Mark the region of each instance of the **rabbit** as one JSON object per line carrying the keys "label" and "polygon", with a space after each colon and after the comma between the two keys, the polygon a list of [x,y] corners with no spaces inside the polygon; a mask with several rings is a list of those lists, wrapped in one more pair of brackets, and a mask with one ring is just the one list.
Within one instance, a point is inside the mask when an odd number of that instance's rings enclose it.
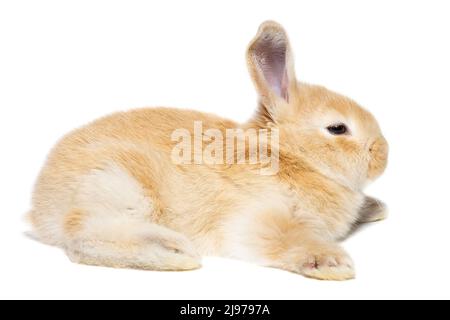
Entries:
{"label": "rabbit", "polygon": [[[354,101],[320,86],[298,82],[295,75],[293,56],[287,34],[281,25],[272,21],[262,23],[247,50],[247,64],[259,96],[258,108],[251,119],[242,124],[210,114],[174,108],[144,108],[109,115],[72,132],[63,138],[51,152],[36,182],[29,217],[35,236],[42,242],[62,248],[74,263],[121,268],[169,271],[193,270],[201,267],[201,257],[210,255],[243,260],[267,267],[277,268],[320,280],[345,280],[355,278],[353,261],[340,244],[355,224],[380,220],[386,216],[386,205],[363,194],[363,188],[382,174],[387,164],[388,145],[375,118]],[[181,127],[192,134],[194,122],[201,122],[204,127],[222,134],[229,128],[264,130],[272,132],[266,137],[278,136],[278,144],[271,145],[271,152],[278,155],[279,166],[272,174],[258,171],[264,165],[244,163],[209,164],[195,163],[174,163],[172,154],[177,141],[173,141],[173,132]]]}

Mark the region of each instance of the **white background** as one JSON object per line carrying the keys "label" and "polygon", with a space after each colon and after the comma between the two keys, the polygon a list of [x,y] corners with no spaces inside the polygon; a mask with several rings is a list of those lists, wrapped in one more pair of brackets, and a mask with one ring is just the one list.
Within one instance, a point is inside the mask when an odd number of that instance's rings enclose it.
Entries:
{"label": "white background", "polygon": [[[1,141],[0,264],[0,298],[221,298],[225,299],[340,298],[450,298],[450,212],[449,208],[450,68],[450,9],[448,1],[215,1],[60,1],[1,1],[0,3],[0,137]],[[22,234],[28,229],[22,217],[29,208],[32,186],[47,153],[57,139],[70,130],[107,113],[136,107],[164,105],[200,109],[243,121],[251,115],[256,104],[256,96],[245,65],[244,54],[247,43],[254,35],[259,24],[266,19],[278,20],[288,30],[296,58],[297,75],[301,80],[321,84],[354,98],[376,115],[391,146],[389,169],[368,191],[390,205],[390,219],[366,228],[344,243],[356,263],[357,279],[346,282],[320,282],[285,272],[218,258],[205,258],[203,270],[183,273],[161,273],[82,266],[70,263],[62,251],[30,240]]]}

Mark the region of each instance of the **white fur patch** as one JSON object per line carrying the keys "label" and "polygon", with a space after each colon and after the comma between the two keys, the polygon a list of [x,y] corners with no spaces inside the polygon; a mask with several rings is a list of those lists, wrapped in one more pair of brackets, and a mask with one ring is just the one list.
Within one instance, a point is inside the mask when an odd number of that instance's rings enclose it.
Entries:
{"label": "white fur patch", "polygon": [[261,240],[259,238],[262,226],[258,224],[258,220],[261,214],[266,214],[271,211],[275,214],[291,214],[292,198],[288,194],[279,188],[273,188],[276,190],[268,189],[259,194],[257,198],[248,199],[248,202],[240,208],[240,210],[232,215],[231,219],[227,222],[224,228],[225,239],[224,243],[223,254],[226,256],[263,265],[267,265],[268,261],[263,257],[258,249],[258,244]]}
{"label": "white fur patch", "polygon": [[129,174],[125,170],[114,164],[112,164],[102,169],[94,169],[87,175],[82,178],[75,201],[81,209],[98,217],[106,215],[111,216],[117,215],[138,218],[136,219],[150,218],[153,211],[153,207],[150,199],[145,196],[142,186]]}

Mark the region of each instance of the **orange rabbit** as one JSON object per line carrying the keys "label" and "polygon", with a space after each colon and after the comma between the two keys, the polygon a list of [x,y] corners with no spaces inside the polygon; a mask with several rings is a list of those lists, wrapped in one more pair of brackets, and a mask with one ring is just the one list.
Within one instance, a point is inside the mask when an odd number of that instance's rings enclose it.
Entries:
{"label": "orange rabbit", "polygon": [[[300,83],[296,80],[292,54],[286,33],[278,23],[268,21],[262,24],[248,48],[247,61],[260,98],[259,107],[254,117],[244,124],[193,111],[164,108],[149,108],[114,114],[96,121],[67,135],[52,151],[35,187],[32,209],[29,214],[36,236],[43,242],[63,248],[72,261],[85,264],[158,270],[188,270],[200,267],[202,255],[215,255],[252,261],[261,265],[279,268],[319,279],[342,280],[353,278],[355,273],[351,259],[338,243],[357,222],[378,220],[384,217],[385,206],[363,194],[363,187],[382,173],[386,166],[388,149],[387,144],[374,117],[351,100],[321,87]],[[234,163],[211,165],[195,163],[174,163],[172,155],[174,147],[173,132],[181,127],[191,132],[196,121],[223,134],[229,128],[277,130],[280,142],[273,146],[271,152],[278,155],[278,170],[273,174],[261,174],[253,165]]]}

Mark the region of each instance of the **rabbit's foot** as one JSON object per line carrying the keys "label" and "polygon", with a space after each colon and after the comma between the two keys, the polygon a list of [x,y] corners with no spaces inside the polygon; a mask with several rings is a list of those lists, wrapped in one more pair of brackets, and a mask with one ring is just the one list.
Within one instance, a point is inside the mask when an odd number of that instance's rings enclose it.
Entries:
{"label": "rabbit's foot", "polygon": [[379,200],[375,198],[370,197],[366,197],[363,205],[359,213],[359,217],[358,221],[361,223],[374,222],[386,219],[388,214],[388,210],[386,204]]}
{"label": "rabbit's foot", "polygon": [[299,262],[298,273],[311,278],[323,280],[347,280],[355,278],[355,273],[352,260],[345,251],[336,245],[320,245],[313,248],[309,248],[307,252],[302,254]]}

